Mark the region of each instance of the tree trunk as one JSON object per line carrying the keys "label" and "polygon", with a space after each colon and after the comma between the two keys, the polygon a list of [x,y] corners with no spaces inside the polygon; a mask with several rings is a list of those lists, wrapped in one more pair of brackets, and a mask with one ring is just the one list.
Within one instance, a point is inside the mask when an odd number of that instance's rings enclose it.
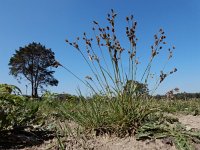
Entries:
{"label": "tree trunk", "polygon": [[33,98],[35,94],[34,93],[34,88],[33,83],[31,83],[32,89],[32,96]]}
{"label": "tree trunk", "polygon": [[37,86],[36,88],[35,86],[34,91],[34,97],[37,98],[38,98]]}
{"label": "tree trunk", "polygon": [[37,93],[38,88],[36,87],[35,86],[32,82],[32,97],[34,98],[38,98],[38,91]]}

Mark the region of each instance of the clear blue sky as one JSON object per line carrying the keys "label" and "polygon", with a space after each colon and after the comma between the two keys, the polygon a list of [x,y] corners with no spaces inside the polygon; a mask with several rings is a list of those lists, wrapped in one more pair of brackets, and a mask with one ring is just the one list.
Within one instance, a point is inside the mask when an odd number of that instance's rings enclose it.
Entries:
{"label": "clear blue sky", "polygon": [[[172,88],[179,87],[181,91],[192,92],[200,92],[200,0],[113,0],[36,0],[32,1],[24,0],[0,0],[0,7],[0,83],[14,84],[18,86],[24,91],[27,82],[23,81],[20,85],[13,77],[9,75],[8,63],[10,58],[19,47],[26,45],[31,42],[40,42],[47,47],[52,49],[55,53],[58,60],[73,71],[74,73],[83,78],[87,75],[88,69],[86,65],[83,65],[82,59],[74,49],[66,45],[65,40],[66,38],[73,39],[80,35],[85,31],[91,34],[92,21],[96,20],[102,24],[106,24],[106,15],[112,7],[118,14],[117,22],[120,29],[119,34],[125,35],[125,29],[124,19],[128,15],[134,14],[138,24],[137,34],[139,39],[140,60],[145,59],[146,55],[150,53],[150,46],[153,41],[153,35],[158,31],[160,27],[164,28],[167,35],[167,39],[168,43],[176,45],[176,49],[174,53],[174,57],[167,67],[167,70],[177,66],[178,72],[167,79],[157,91],[159,93],[164,93]],[[82,87],[80,83],[70,74],[61,68],[57,68],[55,76],[59,81],[59,85],[57,87],[49,88],[49,90],[56,92],[60,92],[75,93],[78,85]],[[159,60],[154,67],[158,66],[159,69],[161,60]]]}

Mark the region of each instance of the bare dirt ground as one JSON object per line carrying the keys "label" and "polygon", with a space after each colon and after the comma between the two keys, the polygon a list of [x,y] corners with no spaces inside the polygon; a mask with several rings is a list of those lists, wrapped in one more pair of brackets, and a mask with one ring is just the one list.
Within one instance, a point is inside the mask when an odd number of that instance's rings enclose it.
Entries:
{"label": "bare dirt ground", "polygon": [[179,121],[183,124],[187,126],[186,127],[190,129],[190,128],[199,129],[200,131],[200,116],[186,115],[188,116],[181,115],[179,116],[178,117]]}
{"label": "bare dirt ground", "polygon": [[[81,150],[85,149],[96,150],[176,150],[175,146],[174,146],[170,140],[153,140],[137,141],[134,137],[124,138],[121,139],[116,137],[103,136],[99,137],[87,141],[81,140],[83,141],[77,141],[72,138],[70,138],[63,141],[66,145],[66,150]],[[184,115],[180,115],[178,116],[177,116],[180,122],[184,124],[188,129],[188,130],[193,128],[196,129],[200,129],[200,116]],[[54,139],[46,141],[42,144],[37,146],[28,147],[20,150],[52,150],[60,149],[54,145],[58,145],[58,140],[54,138]],[[200,150],[200,145],[195,145],[196,150]]]}
{"label": "bare dirt ground", "polygon": [[[82,141],[81,144],[72,139],[73,140],[69,140],[69,139],[65,141],[66,146],[66,150],[86,150],[84,149],[93,150],[176,150],[175,146],[170,142],[167,144],[162,140],[155,140],[137,141],[134,137],[124,138],[111,137],[107,136],[102,136],[104,137],[99,137],[95,139],[87,141],[84,145]],[[47,150],[47,149],[51,150],[60,149],[54,145],[58,142],[54,139],[53,141],[49,141],[39,146],[32,147],[28,148],[24,148],[23,150]]]}

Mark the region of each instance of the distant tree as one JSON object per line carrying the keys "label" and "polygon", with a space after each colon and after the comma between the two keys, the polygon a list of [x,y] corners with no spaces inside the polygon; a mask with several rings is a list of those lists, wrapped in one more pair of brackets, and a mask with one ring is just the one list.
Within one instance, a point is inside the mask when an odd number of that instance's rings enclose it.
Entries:
{"label": "distant tree", "polygon": [[44,46],[39,43],[34,42],[29,44],[29,45],[24,47],[20,47],[18,51],[17,49],[16,52],[10,59],[9,64],[10,74],[17,78],[22,79],[22,77],[24,77],[31,83],[32,91],[32,97],[38,97],[38,88],[42,88],[43,90],[44,86],[46,86],[50,85],[53,86],[57,86],[58,84],[58,80],[56,80],[53,76],[53,75],[55,71],[52,71],[52,67],[57,67],[56,63],[57,63],[55,59],[54,52],[51,51],[51,49],[48,49]]}
{"label": "distant tree", "polygon": [[125,93],[130,94],[136,96],[143,95],[147,95],[149,94],[149,90],[148,89],[147,84],[141,83],[137,81],[129,80],[125,83],[127,84],[124,86],[124,92],[127,92]]}

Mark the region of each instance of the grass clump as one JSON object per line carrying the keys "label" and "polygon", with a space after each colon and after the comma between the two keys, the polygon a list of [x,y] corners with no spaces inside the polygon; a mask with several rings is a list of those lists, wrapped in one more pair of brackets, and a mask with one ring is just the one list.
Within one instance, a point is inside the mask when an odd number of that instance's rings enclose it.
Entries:
{"label": "grass clump", "polygon": [[117,99],[115,99],[109,100],[100,97],[92,100],[84,100],[80,101],[80,103],[75,106],[74,106],[72,110],[66,110],[65,106],[63,106],[60,110],[63,116],[77,123],[83,127],[87,130],[91,131],[91,130],[95,131],[96,135],[101,135],[106,133],[109,134],[114,134],[118,136],[123,137],[127,135],[132,135],[137,128],[147,119],[149,115],[158,111],[156,108],[149,108],[148,103],[145,101],[136,101],[134,102],[129,100],[125,101],[121,101]]}

